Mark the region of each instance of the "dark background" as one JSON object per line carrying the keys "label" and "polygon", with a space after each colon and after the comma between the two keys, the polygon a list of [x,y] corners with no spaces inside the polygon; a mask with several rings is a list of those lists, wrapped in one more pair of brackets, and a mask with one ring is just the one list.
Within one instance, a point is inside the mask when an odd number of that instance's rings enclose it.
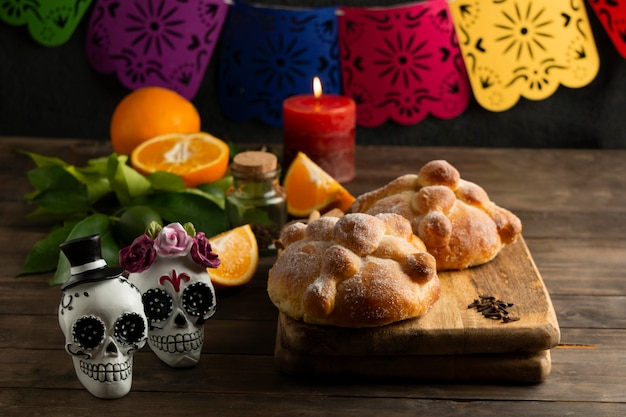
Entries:
{"label": "dark background", "polygon": [[[522,100],[510,110],[496,113],[483,109],[473,100],[463,115],[451,120],[439,120],[431,116],[417,125],[405,126],[390,122],[376,128],[357,128],[357,144],[431,145],[576,148],[626,148],[626,60],[617,53],[592,10],[586,7],[600,56],[600,70],[594,81],[588,86],[578,89],[571,89],[561,86],[553,96],[543,101]],[[60,47],[43,47],[32,39],[25,27],[14,27],[0,22],[0,136],[21,136],[63,138],[91,138],[108,140],[109,119],[116,105],[129,91],[122,86],[114,75],[102,75],[91,68],[84,55],[84,38],[91,13],[89,9],[71,39]],[[221,114],[217,101],[216,87],[217,61],[213,59],[201,87],[193,101],[202,117],[202,129],[225,140],[237,142],[281,143],[283,131],[257,122],[237,123],[228,120]],[[341,3],[330,1],[261,0],[256,3],[318,7],[334,5],[363,6],[401,4],[374,0],[346,0]]]}

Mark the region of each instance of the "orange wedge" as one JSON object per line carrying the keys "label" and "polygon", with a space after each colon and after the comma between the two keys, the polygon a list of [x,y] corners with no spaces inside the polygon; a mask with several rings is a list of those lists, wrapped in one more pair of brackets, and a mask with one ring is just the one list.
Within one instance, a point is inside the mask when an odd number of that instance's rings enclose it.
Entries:
{"label": "orange wedge", "polygon": [[315,210],[322,212],[335,208],[345,211],[351,206],[355,199],[340,183],[309,158],[306,154],[299,152],[287,170],[283,183],[287,196],[287,210],[290,215],[302,218],[309,216]]}
{"label": "orange wedge", "polygon": [[180,176],[188,187],[194,187],[200,184],[213,182],[223,177],[227,169],[229,160],[229,149],[227,144],[221,140],[205,132],[185,134],[174,133],[158,136],[140,144],[133,151],[131,155],[131,163],[134,168],[145,175],[159,171],[171,172]]}
{"label": "orange wedge", "polygon": [[214,269],[210,268],[208,270],[211,280],[216,289],[221,289],[234,287],[242,285],[250,281],[257,269],[259,260],[258,248],[256,238],[249,224],[243,226],[237,227],[217,235],[209,239],[213,251],[218,254],[221,261],[219,267]]}

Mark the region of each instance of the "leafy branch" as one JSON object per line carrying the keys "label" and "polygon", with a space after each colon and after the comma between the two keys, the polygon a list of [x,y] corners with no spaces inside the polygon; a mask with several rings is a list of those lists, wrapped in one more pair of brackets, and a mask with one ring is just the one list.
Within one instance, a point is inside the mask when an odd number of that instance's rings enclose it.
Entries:
{"label": "leafy branch", "polygon": [[34,190],[24,196],[35,208],[28,217],[48,216],[57,221],[49,233],[35,244],[27,256],[20,275],[56,271],[50,283],[61,284],[69,278],[69,263],[58,247],[65,241],[94,234],[101,235],[102,255],[109,265],[117,265],[120,248],[130,244],[133,238],[139,236],[151,221],[192,223],[209,237],[227,230],[224,212],[225,191],[232,183],[232,178],[228,176],[214,183],[201,185],[195,188],[187,188],[180,177],[172,173],[160,172],[145,176],[133,169],[127,162],[128,156],[114,154],[89,160],[86,166],[80,167],[68,163],[59,158],[22,151],[35,162],[35,167],[26,173]]}

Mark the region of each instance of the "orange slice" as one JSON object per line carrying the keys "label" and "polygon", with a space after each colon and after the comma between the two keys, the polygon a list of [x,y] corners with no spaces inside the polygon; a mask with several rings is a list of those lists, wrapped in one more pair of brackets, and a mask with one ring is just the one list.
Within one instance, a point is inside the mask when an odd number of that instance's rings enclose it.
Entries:
{"label": "orange slice", "polygon": [[336,208],[345,211],[351,206],[355,199],[338,181],[326,172],[302,152],[299,152],[287,170],[283,184],[287,195],[287,210],[290,215],[303,218],[309,216],[315,209],[321,212]]}
{"label": "orange slice", "polygon": [[216,289],[221,289],[234,287],[242,285],[250,281],[257,269],[259,260],[258,248],[256,238],[249,224],[243,226],[237,227],[217,235],[209,239],[213,251],[218,254],[221,262],[218,268],[207,268],[212,282]]}
{"label": "orange slice", "polygon": [[171,172],[180,176],[188,187],[194,187],[200,184],[213,182],[223,177],[228,167],[229,155],[229,149],[227,144],[221,140],[205,132],[185,134],[174,133],[158,136],[140,144],[133,151],[131,155],[131,163],[134,168],[145,175],[159,171]]}

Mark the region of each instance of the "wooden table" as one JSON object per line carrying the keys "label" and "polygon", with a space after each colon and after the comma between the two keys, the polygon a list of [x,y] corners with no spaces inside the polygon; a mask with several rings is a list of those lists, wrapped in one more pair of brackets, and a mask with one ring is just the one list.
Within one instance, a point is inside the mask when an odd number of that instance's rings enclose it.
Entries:
{"label": "wooden table", "polygon": [[29,209],[22,196],[31,189],[24,173],[32,166],[28,158],[14,153],[13,149],[25,149],[59,157],[80,165],[91,157],[110,154],[108,142],[13,138],[0,138],[1,263],[5,268],[0,277],[0,407],[2,416],[64,416],[133,415],[137,416],[226,415],[417,415],[440,416],[456,415],[593,416],[626,416],[626,151],[494,149],[395,147],[359,147],[357,151],[357,178],[346,187],[356,195],[380,186],[403,173],[416,172],[427,160],[446,159],[459,169],[463,177],[482,185],[494,201],[516,213],[523,221],[524,237],[550,293],[561,329],[561,344],[552,350],[552,372],[544,383],[533,385],[491,385],[400,381],[328,380],[292,377],[277,372],[273,358],[277,313],[266,294],[266,276],[273,259],[264,258],[252,282],[238,290],[218,294],[219,310],[208,326],[202,359],[194,369],[172,369],[163,364],[146,348],[136,353],[133,389],[125,398],[108,401],[96,399],[78,384],[70,358],[63,349],[64,339],[57,323],[57,306],[60,299],[60,288],[48,286],[49,274],[15,278],[30,247],[48,232],[49,222],[24,219]]}

